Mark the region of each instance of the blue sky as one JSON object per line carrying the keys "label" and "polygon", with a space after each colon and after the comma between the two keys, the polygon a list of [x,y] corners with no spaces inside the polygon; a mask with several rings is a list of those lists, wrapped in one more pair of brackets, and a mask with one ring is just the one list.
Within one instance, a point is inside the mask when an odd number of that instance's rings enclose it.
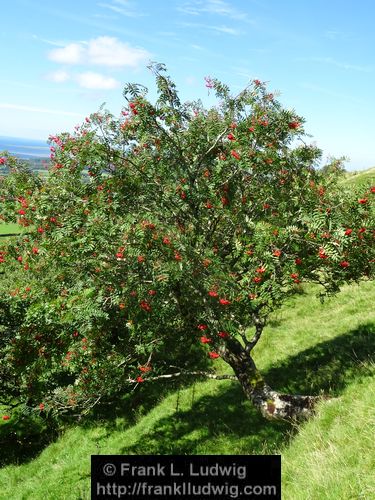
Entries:
{"label": "blue sky", "polygon": [[375,66],[375,3],[371,0],[282,0],[65,0],[61,3],[38,0],[2,1],[0,35],[0,135],[45,139],[51,134],[70,130],[104,102],[109,110],[117,115],[123,103],[122,88],[126,82],[139,82],[153,89],[152,77],[146,67],[150,60],[165,63],[177,84],[183,101],[200,98],[209,105],[213,100],[207,96],[204,76],[217,77],[237,92],[254,78],[269,82],[270,92],[280,91],[279,100],[306,118],[306,129],[327,155],[350,157],[347,167],[351,170],[375,166],[374,128],[375,112],[374,86]]}

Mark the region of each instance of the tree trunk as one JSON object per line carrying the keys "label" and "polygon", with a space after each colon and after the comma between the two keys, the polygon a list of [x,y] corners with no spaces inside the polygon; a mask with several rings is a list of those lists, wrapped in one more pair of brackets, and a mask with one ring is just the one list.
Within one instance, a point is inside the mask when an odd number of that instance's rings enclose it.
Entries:
{"label": "tree trunk", "polygon": [[271,389],[264,380],[257,368],[252,358],[237,340],[233,339],[228,339],[226,346],[221,353],[223,358],[233,369],[240,383],[247,398],[261,411],[262,415],[268,419],[294,421],[309,418],[313,413],[313,408],[319,397],[311,396],[281,394]]}

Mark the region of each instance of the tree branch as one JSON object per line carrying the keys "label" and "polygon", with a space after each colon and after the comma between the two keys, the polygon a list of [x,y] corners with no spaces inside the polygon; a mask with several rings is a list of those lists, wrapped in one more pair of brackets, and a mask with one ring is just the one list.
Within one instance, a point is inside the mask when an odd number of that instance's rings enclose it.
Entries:
{"label": "tree branch", "polygon": [[[170,379],[180,377],[185,375],[196,376],[201,376],[217,380],[237,380],[236,376],[227,374],[221,375],[217,375],[212,373],[199,370],[200,371],[185,371],[183,370],[178,372],[150,377],[149,377],[143,381],[149,381],[147,382],[164,379]],[[137,381],[136,379],[132,379],[128,378],[126,382],[132,383],[136,383]]]}
{"label": "tree branch", "polygon": [[200,159],[199,164],[200,162],[200,161],[210,153],[212,152],[219,142],[224,136],[228,131],[228,130],[227,126],[217,137],[214,142],[208,150],[204,153]]}
{"label": "tree branch", "polygon": [[259,340],[263,331],[264,326],[264,322],[258,319],[257,319],[253,322],[255,322],[255,329],[256,327],[255,333],[253,337],[250,341],[246,343],[245,347],[245,351],[248,355],[249,354],[255,346]]}

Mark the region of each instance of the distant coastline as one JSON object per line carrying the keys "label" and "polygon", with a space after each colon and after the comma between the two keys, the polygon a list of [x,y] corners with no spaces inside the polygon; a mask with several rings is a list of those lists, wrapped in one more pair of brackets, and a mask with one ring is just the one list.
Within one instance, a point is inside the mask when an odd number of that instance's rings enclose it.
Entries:
{"label": "distant coastline", "polygon": [[49,146],[46,141],[40,140],[15,137],[0,136],[0,151],[6,150],[10,153],[19,158],[24,159],[48,158],[50,154]]}

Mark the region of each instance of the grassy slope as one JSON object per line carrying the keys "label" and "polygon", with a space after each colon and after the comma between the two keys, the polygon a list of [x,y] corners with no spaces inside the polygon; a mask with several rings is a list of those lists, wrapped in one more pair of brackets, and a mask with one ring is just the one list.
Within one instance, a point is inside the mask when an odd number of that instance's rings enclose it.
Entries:
{"label": "grassy slope", "polygon": [[[90,454],[244,454],[283,453],[283,497],[297,499],[348,498],[370,498],[375,495],[375,482],[370,473],[375,464],[375,453],[373,447],[374,421],[373,401],[375,389],[375,369],[369,358],[375,351],[375,320],[371,306],[375,301],[374,284],[364,283],[360,286],[345,287],[340,296],[321,305],[315,295],[315,290],[310,288],[308,294],[297,296],[273,318],[257,350],[257,361],[274,387],[280,390],[316,394],[323,390],[335,396],[334,400],[321,403],[316,417],[296,430],[287,425],[264,421],[244,398],[237,383],[228,381],[208,381],[198,382],[166,397],[149,412],[137,418],[131,415],[113,415],[112,419],[76,426],[65,432],[56,443],[49,445],[36,459],[20,466],[9,466],[0,470],[0,498],[26,499],[68,499],[89,498]],[[220,360],[216,365],[219,371],[229,371]]]}
{"label": "grassy slope", "polygon": [[375,498],[375,457],[374,446],[375,414],[374,409],[375,387],[374,376],[370,379],[359,381],[350,385],[340,398],[320,406],[317,417],[309,422],[303,427],[290,446],[283,451],[283,482],[285,497],[295,500],[316,499],[322,500],[341,499],[368,499]]}
{"label": "grassy slope", "polygon": [[7,234],[20,233],[24,231],[24,229],[23,227],[18,225],[19,224],[7,223],[9,224],[3,223],[1,223],[0,226],[0,235],[3,234]]}
{"label": "grassy slope", "polygon": [[354,173],[347,173],[341,182],[346,185],[351,185],[355,187],[359,187],[363,185],[367,186],[370,185],[375,185],[375,167],[361,171]]}

